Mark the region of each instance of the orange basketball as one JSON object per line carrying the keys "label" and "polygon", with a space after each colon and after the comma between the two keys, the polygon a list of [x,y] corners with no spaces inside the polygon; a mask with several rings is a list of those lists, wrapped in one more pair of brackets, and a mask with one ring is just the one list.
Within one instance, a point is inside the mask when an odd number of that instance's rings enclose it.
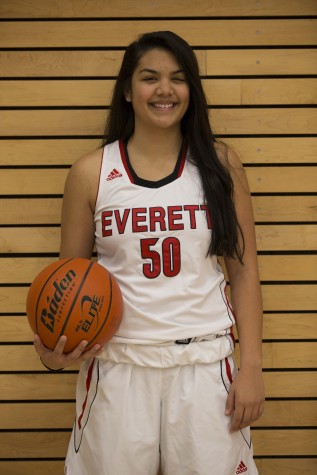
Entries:
{"label": "orange basketball", "polygon": [[61,335],[67,335],[67,341],[64,352],[69,353],[83,340],[88,340],[87,350],[97,343],[102,345],[108,341],[116,332],[122,320],[123,308],[123,302],[120,288],[114,276],[99,264],[88,259],[78,258],[66,258],[53,263],[42,270],[34,280],[29,289],[27,297],[26,308],[28,320],[33,332],[38,334],[46,347],[54,349]]}

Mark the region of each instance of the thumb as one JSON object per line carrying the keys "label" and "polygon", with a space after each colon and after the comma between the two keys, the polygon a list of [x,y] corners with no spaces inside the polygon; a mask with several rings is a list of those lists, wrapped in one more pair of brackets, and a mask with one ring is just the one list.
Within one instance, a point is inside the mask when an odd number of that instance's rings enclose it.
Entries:
{"label": "thumb", "polygon": [[225,414],[225,415],[229,415],[233,412],[234,408],[234,399],[235,401],[234,393],[234,389],[232,384],[230,388],[226,403]]}

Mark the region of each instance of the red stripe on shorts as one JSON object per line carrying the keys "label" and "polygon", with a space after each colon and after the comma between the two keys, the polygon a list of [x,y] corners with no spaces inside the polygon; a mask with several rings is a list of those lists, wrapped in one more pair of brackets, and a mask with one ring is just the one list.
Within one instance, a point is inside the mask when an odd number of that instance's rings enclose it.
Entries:
{"label": "red stripe on shorts", "polygon": [[233,380],[231,369],[228,358],[227,357],[225,358],[226,372],[227,376],[231,384],[232,384]]}
{"label": "red stripe on shorts", "polygon": [[85,410],[87,402],[89,390],[90,388],[92,377],[92,373],[94,365],[95,360],[94,358],[88,370],[86,381],[86,396],[82,407],[82,411],[78,419],[78,426],[80,430],[81,428],[81,422],[84,415]]}

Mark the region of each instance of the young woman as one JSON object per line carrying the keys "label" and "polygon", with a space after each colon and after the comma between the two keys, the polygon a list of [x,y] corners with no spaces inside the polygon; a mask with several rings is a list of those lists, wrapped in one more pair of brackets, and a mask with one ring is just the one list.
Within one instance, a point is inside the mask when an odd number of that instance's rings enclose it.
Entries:
{"label": "young woman", "polygon": [[[47,350],[36,335],[35,347],[45,365],[53,370],[82,362],[77,387],[77,413],[66,461],[66,474],[74,475],[156,475],[160,461],[164,475],[212,475],[258,474],[253,459],[249,425],[263,414],[264,392],[261,370],[261,343],[262,309],[251,201],[246,178],[241,163],[233,150],[215,140],[209,125],[207,106],[200,79],[196,57],[187,42],[171,32],[147,33],[127,48],[116,84],[102,148],[82,158],[73,165],[66,182],[62,218],[61,257],[91,257],[95,245],[99,262],[110,270],[118,280],[124,297],[124,318],[117,334],[102,348],[97,346],[85,353],[85,340],[69,355],[64,354],[65,337],[61,337],[54,351]],[[240,348],[240,368],[238,373],[233,357],[234,343],[232,328],[236,322]],[[230,283],[232,308],[226,295],[224,275],[217,258],[223,256]]]}

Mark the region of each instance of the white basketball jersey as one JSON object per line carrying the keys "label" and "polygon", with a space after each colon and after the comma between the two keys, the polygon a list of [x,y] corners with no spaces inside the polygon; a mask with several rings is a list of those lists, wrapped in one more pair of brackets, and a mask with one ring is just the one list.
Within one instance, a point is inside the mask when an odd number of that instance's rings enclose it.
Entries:
{"label": "white basketball jersey", "polygon": [[206,206],[198,170],[189,160],[186,151],[180,154],[175,170],[169,177],[154,183],[138,179],[130,165],[125,145],[118,141],[104,147],[99,187],[95,210],[96,244],[99,263],[106,267],[118,280],[124,299],[124,314],[122,324],[112,341],[133,343],[156,344],[207,335],[221,335],[229,333],[235,320],[225,292],[225,280],[216,256],[206,256],[210,241],[211,220]]}

